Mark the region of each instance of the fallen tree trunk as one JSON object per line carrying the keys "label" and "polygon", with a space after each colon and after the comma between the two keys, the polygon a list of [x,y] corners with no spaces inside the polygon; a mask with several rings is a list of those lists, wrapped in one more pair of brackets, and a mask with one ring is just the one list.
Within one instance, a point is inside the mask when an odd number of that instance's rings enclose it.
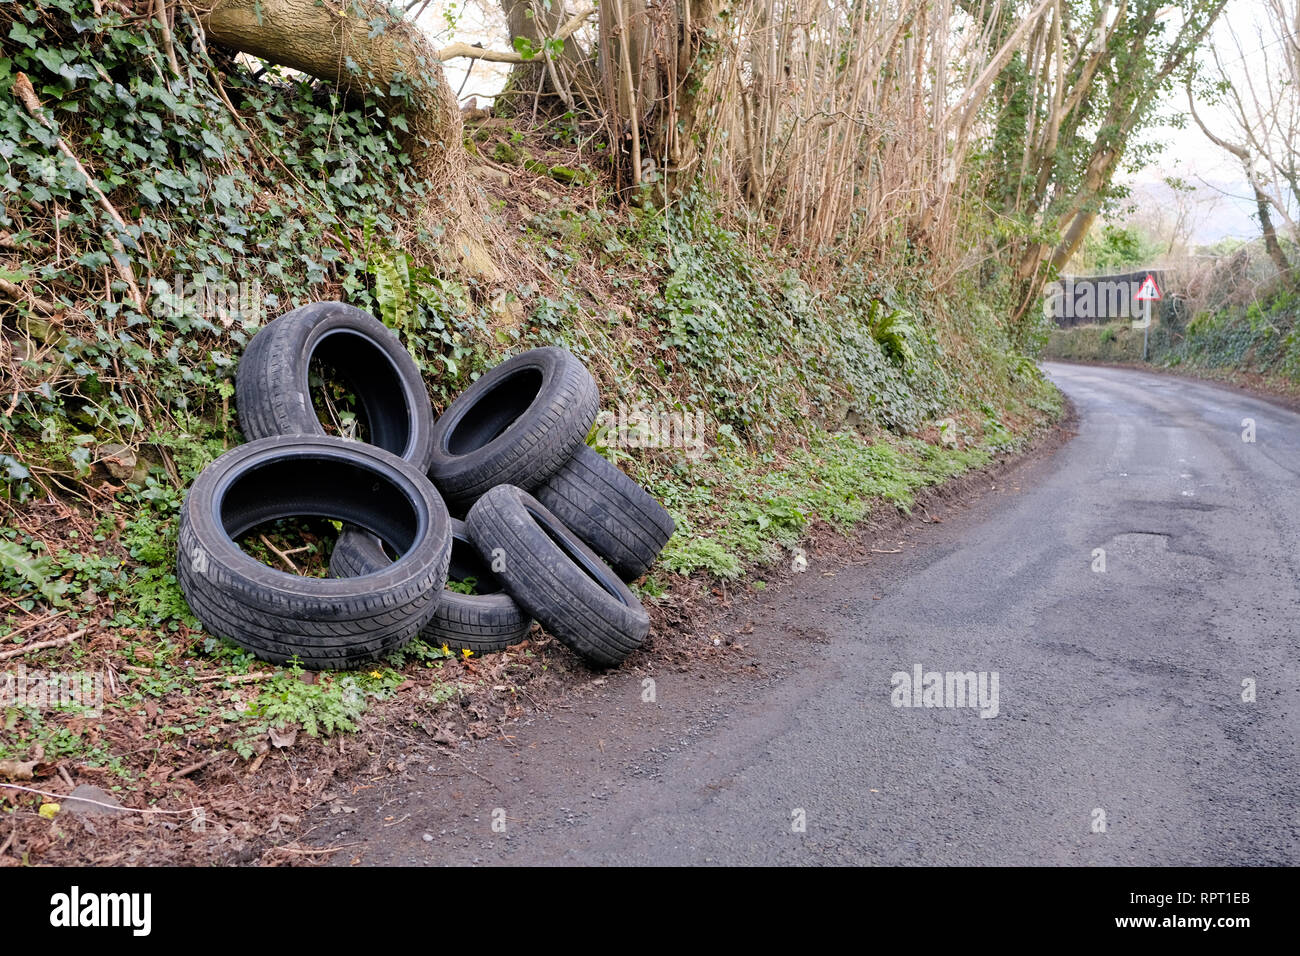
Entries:
{"label": "fallen tree trunk", "polygon": [[465,174],[461,116],[456,98],[445,79],[438,54],[415,26],[391,15],[383,4],[364,0],[217,0],[200,20],[209,38],[222,45],[333,83],[352,98],[375,95],[389,115],[402,115],[409,130],[399,135],[418,167],[436,184],[459,185]]}

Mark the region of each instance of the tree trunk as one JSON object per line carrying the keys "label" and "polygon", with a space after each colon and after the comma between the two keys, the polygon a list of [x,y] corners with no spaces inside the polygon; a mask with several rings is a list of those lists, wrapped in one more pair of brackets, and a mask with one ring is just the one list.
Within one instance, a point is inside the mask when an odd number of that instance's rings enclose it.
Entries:
{"label": "tree trunk", "polygon": [[1251,153],[1246,145],[1227,140],[1215,134],[1202,119],[1196,109],[1194,95],[1189,82],[1186,88],[1190,112],[1197,125],[1210,141],[1233,155],[1241,162],[1247,181],[1251,183],[1267,253],[1284,280],[1289,282],[1291,278],[1291,267],[1279,243],[1270,211],[1271,201],[1255,178]]}
{"label": "tree trunk", "polygon": [[1261,189],[1252,182],[1257,208],[1257,212],[1261,225],[1266,251],[1285,282],[1290,283],[1292,279],[1292,268],[1279,242],[1270,211],[1270,201]]}
{"label": "tree trunk", "polygon": [[[409,131],[400,136],[415,163],[435,184],[459,186],[465,174],[461,116],[456,99],[446,81],[437,54],[416,27],[389,14],[386,7],[371,0],[350,0],[344,5],[331,0],[218,0],[200,20],[209,38],[223,45],[338,85],[350,97],[359,99],[370,93],[383,104],[387,113],[403,115]],[[405,90],[405,96],[393,96],[389,90],[395,85]],[[374,33],[375,23],[384,23],[382,32]]]}
{"label": "tree trunk", "polygon": [[696,174],[694,168],[701,154],[701,148],[720,120],[715,114],[710,123],[709,112],[711,108],[720,110],[723,104],[708,76],[717,44],[713,31],[720,29],[721,0],[680,0],[678,7],[676,62],[670,71],[673,87],[672,110],[663,117],[651,139],[653,155],[667,157],[668,167],[663,172],[672,179],[674,190],[688,186]]}
{"label": "tree trunk", "polygon": [[644,177],[647,167],[643,161],[643,135],[648,129],[649,113],[660,100],[660,77],[656,58],[664,52],[656,47],[655,23],[662,24],[662,20],[652,21],[647,0],[598,0],[599,23],[598,56],[601,103],[610,135],[618,186],[622,190],[640,183]]}
{"label": "tree trunk", "polygon": [[[543,92],[552,92],[542,48],[543,40],[556,35],[564,21],[564,8],[561,0],[552,0],[549,11],[541,0],[501,0],[501,5],[506,17],[512,45],[517,38],[525,39],[537,55],[532,59],[516,65],[511,70],[507,90],[514,93],[532,95],[540,88]],[[565,43],[565,55],[557,58],[563,62],[576,44],[569,38]]]}
{"label": "tree trunk", "polygon": [[[602,39],[608,37],[612,43],[605,69],[613,68],[620,72],[627,83],[615,82],[615,101],[618,114],[628,117],[634,109],[642,117],[653,104],[658,96],[657,74],[653,50],[654,42],[646,0],[599,0],[600,32]],[[600,52],[604,55],[606,49],[603,45]]]}

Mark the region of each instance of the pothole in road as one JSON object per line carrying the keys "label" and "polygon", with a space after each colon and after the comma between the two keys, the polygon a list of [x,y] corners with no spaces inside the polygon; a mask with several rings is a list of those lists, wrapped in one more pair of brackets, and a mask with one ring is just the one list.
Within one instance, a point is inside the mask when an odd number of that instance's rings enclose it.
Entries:
{"label": "pothole in road", "polygon": [[1131,553],[1144,552],[1167,552],[1172,535],[1166,532],[1144,531],[1130,531],[1114,536],[1109,543],[1115,551]]}
{"label": "pothole in road", "polygon": [[1149,509],[1153,507],[1176,510],[1187,510],[1205,512],[1220,510],[1223,506],[1202,501],[1191,500],[1190,496],[1172,500],[1155,501],[1131,499],[1123,503],[1130,506]]}

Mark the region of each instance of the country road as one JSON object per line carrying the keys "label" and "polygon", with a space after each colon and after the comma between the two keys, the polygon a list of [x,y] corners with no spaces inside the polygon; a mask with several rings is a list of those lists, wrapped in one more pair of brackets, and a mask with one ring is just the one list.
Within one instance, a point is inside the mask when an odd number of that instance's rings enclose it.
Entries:
{"label": "country road", "polygon": [[[1134,371],[1050,364],[1044,368],[1076,405],[1078,434],[1057,451],[998,477],[975,501],[895,534],[898,550],[823,576],[813,555],[809,574],[728,611],[727,632],[744,633],[759,666],[713,675],[705,665],[655,674],[655,702],[643,701],[643,674],[611,672],[566,708],[532,717],[509,742],[487,742],[452,758],[434,746],[405,756],[415,771],[358,795],[348,814],[322,815],[312,839],[350,845],[333,862],[455,864],[1300,864],[1300,414],[1211,385]],[[988,693],[980,707],[898,706],[908,689],[894,674],[973,671]]]}

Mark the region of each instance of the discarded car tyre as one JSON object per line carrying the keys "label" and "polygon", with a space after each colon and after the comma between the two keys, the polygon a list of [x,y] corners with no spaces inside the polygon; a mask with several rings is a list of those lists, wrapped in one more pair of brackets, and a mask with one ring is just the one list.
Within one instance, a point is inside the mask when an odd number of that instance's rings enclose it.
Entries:
{"label": "discarded car tyre", "polygon": [[562,348],[543,347],[515,356],[484,374],[447,408],[434,425],[430,476],[456,511],[468,506],[492,487],[504,483],[530,490],[554,474],[584,442],[600,406],[595,380],[576,357]]}
{"label": "discarded car tyre", "polygon": [[[474,580],[477,594],[466,594],[444,587],[434,616],[419,634],[431,645],[468,650],[480,655],[503,650],[523,640],[531,629],[532,619],[502,589],[501,582],[482,559],[469,539],[463,522],[451,518],[452,544],[448,583]],[[380,539],[359,529],[347,527],[340,536],[332,553],[329,566],[331,575],[338,577],[357,577],[378,571],[393,563]]]}
{"label": "discarded car tyre", "polygon": [[594,666],[612,666],[621,662],[644,641],[649,629],[648,615],[622,580],[546,508],[531,495],[515,486],[498,485],[479,498],[471,509],[465,525],[483,560],[491,562],[508,593],[550,632]]}
{"label": "discarded car tyre", "polygon": [[[355,667],[400,647],[414,637],[433,615],[447,575],[452,543],[448,510],[433,486],[415,466],[374,446],[326,436],[285,436],[261,439],[233,449],[208,466],[193,483],[182,508],[178,548],[178,581],[190,608],[210,633],[230,639],[265,660],[283,664],[294,657],[311,670]],[[351,523],[394,543],[402,558],[363,578],[330,579],[300,576],[266,566],[235,544],[243,534],[263,523],[294,516],[320,516]]]}
{"label": "discarded car tyre", "polygon": [[584,446],[549,479],[536,489],[534,496],[626,581],[635,580],[645,573],[674,532],[675,524],[668,512],[644,489],[596,451]]}
{"label": "discarded car tyre", "polygon": [[278,435],[326,434],[311,401],[309,372],[313,359],[318,359],[344,380],[355,395],[368,442],[401,457],[426,471],[431,458],[433,417],[427,390],[414,360],[391,331],[367,312],[339,302],[322,302],[303,306],[275,319],[253,337],[240,360],[236,377],[236,401],[242,433],[250,440]]}

